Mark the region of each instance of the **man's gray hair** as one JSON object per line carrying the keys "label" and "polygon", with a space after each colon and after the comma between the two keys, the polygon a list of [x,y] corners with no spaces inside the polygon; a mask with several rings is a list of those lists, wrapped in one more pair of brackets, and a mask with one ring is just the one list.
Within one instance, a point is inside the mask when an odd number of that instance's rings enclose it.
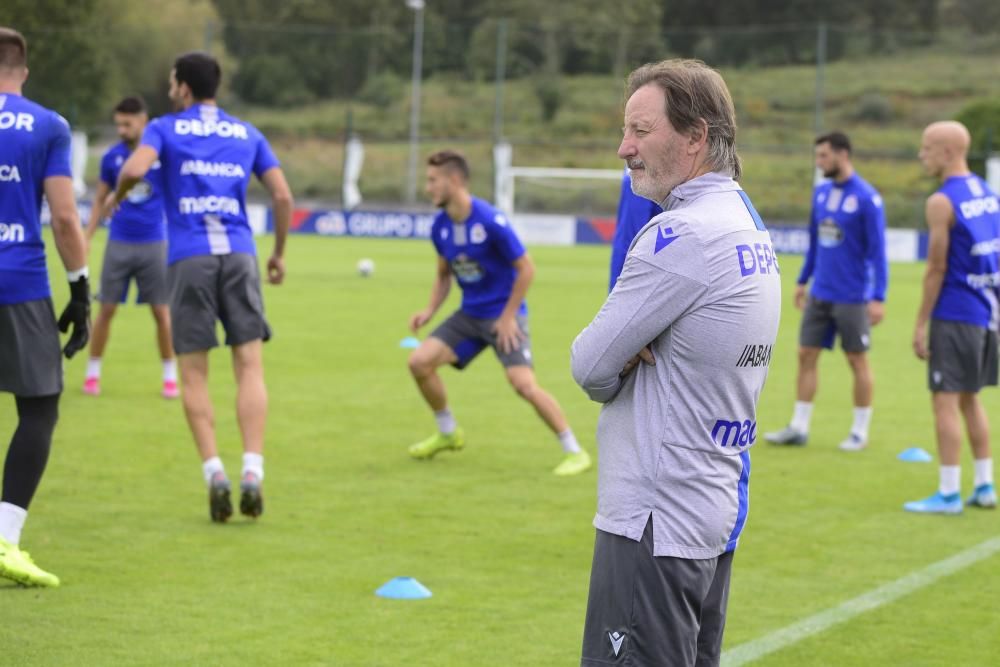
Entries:
{"label": "man's gray hair", "polygon": [[731,96],[721,75],[701,61],[685,59],[672,59],[641,66],[629,75],[626,86],[626,100],[646,84],[656,84],[665,94],[665,114],[675,130],[682,134],[690,134],[693,130],[700,129],[702,121],[707,127],[708,161],[713,170],[730,175],[736,180],[740,180],[742,173],[741,160],[736,149],[736,129],[735,110]]}

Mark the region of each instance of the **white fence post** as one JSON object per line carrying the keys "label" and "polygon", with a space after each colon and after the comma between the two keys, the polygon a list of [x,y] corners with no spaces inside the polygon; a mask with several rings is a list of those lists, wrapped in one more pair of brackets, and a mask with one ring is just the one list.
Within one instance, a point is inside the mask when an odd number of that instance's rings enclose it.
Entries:
{"label": "white fence post", "polygon": [[499,142],[494,145],[493,151],[494,161],[494,204],[501,211],[509,216],[513,213],[514,203],[514,187],[512,170],[512,145],[507,142]]}
{"label": "white fence post", "polygon": [[88,154],[88,142],[87,133],[80,131],[73,131],[71,135],[71,162],[72,180],[74,193],[77,198],[82,198],[86,193],[86,184],[84,179]]}
{"label": "white fence post", "polygon": [[359,189],[358,182],[361,172],[364,159],[364,147],[358,135],[353,135],[346,141],[342,190],[343,206],[345,210],[352,210],[362,203],[362,196]]}
{"label": "white fence post", "polygon": [[1000,154],[991,154],[986,160],[986,180],[994,193],[1000,194]]}

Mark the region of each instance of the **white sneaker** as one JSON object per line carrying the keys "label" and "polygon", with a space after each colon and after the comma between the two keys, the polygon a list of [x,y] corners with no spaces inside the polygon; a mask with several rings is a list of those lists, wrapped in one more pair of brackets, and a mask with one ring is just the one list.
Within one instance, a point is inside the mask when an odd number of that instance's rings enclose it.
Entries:
{"label": "white sneaker", "polygon": [[808,434],[804,432],[799,431],[791,426],[788,426],[780,431],[765,433],[765,440],[773,444],[786,445],[794,445],[798,446],[805,445],[808,439]]}
{"label": "white sneaker", "polygon": [[864,450],[868,445],[867,441],[852,433],[848,438],[842,441],[839,445],[839,449],[842,451],[854,452]]}

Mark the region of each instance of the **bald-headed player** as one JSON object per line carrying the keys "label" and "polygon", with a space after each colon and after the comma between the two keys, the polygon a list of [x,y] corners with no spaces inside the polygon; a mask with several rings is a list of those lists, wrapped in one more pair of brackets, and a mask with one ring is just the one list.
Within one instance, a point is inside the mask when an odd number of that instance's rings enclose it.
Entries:
{"label": "bald-headed player", "polygon": [[435,206],[441,209],[432,226],[431,238],[437,253],[436,274],[428,306],[410,318],[410,329],[415,332],[431,320],[450,292],[453,273],[462,291],[461,307],[431,333],[411,355],[408,365],[421,393],[436,418],[439,432],[409,447],[410,456],[424,460],[443,450],[461,450],[465,445],[464,435],[448,406],[445,388],[436,368],[448,364],[463,370],[484,348],[493,347],[511,385],[532,406],[558,438],[566,454],[553,473],[562,476],[580,474],[591,467],[590,457],[579,445],[556,399],[538,385],[533,370],[525,297],[534,275],[534,264],[503,214],[468,192],[469,165],[463,155],[454,151],[439,151],[428,159],[426,190]]}
{"label": "bald-headed player", "polygon": [[993,509],[996,505],[987,415],[977,395],[981,388],[998,384],[997,338],[1000,237],[1000,202],[984,181],[969,170],[966,158],[970,143],[969,131],[960,122],[944,121],[931,124],[924,130],[919,157],[928,174],[941,180],[942,185],[926,202],[926,217],[929,230],[928,256],[922,298],[913,337],[913,350],[920,359],[928,361],[928,378],[934,412],[940,465],[939,490],[928,498],[904,504],[908,512],[959,514],[963,509],[960,488],[960,456],[963,419],[975,460],[975,487],[966,505]]}

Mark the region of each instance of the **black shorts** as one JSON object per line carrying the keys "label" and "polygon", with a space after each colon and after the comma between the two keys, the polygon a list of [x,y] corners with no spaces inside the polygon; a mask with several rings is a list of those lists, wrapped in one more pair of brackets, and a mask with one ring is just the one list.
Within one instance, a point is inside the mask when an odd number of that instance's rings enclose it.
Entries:
{"label": "black shorts", "polygon": [[655,665],[686,666],[718,665],[720,660],[733,555],[730,551],[715,558],[701,560],[653,556],[653,528],[649,519],[640,542],[599,530],[596,537],[584,631],[581,667],[594,667],[610,665],[651,666]]}
{"label": "black shorts", "polygon": [[930,324],[929,341],[928,386],[932,392],[976,393],[985,386],[995,386],[998,382],[998,338],[996,332],[973,324],[933,319]]}
{"label": "black shorts", "polygon": [[102,267],[98,300],[104,303],[125,303],[130,281],[134,278],[138,288],[137,303],[148,303],[152,305],[164,305],[168,303],[167,268],[166,261],[167,253],[166,242],[138,243],[128,243],[110,240],[106,246]]}
{"label": "black shorts", "polygon": [[51,299],[47,298],[10,305],[0,305],[0,391],[8,392],[20,397],[35,397],[55,395],[61,393],[63,386],[61,347],[57,323]]}
{"label": "black shorts", "polygon": [[530,335],[526,316],[517,316],[517,322],[524,337],[518,348],[508,353],[502,352],[498,346],[497,337],[493,330],[496,319],[483,319],[471,317],[460,310],[453,313],[429,335],[442,341],[454,352],[458,359],[452,366],[463,370],[485,347],[492,347],[501,363],[506,368],[514,366],[532,366],[530,346]]}
{"label": "black shorts", "polygon": [[272,333],[265,319],[258,267],[255,256],[244,253],[233,253],[224,255],[203,255],[186,258],[169,266],[168,273],[173,347],[178,355],[207,350],[217,346],[216,321],[220,321],[226,334],[225,343],[231,347],[260,339],[266,341]]}
{"label": "black shorts", "polygon": [[837,335],[840,336],[842,349],[849,353],[867,352],[870,347],[870,322],[868,317],[866,304],[838,303],[816,299],[809,296],[802,318],[800,333],[800,346],[807,347],[832,349]]}

